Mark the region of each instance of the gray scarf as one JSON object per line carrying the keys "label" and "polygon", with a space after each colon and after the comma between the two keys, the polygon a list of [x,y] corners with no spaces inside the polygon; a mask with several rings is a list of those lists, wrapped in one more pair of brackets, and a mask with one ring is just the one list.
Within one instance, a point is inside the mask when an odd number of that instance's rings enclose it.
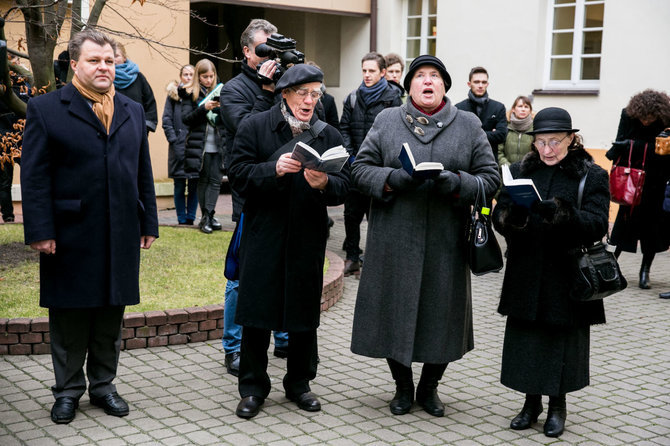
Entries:
{"label": "gray scarf", "polygon": [[282,100],[280,108],[282,115],[289,125],[291,129],[292,133],[294,137],[306,130],[310,128],[310,123],[308,122],[301,121],[295,117],[287,107],[285,100]]}
{"label": "gray scarf", "polygon": [[486,91],[483,96],[479,97],[475,96],[471,89],[468,93],[468,97],[471,101],[475,103],[476,107],[476,115],[481,118],[481,114],[484,108],[489,100],[488,94]]}
{"label": "gray scarf", "polygon": [[514,130],[520,132],[525,133],[531,128],[532,124],[532,119],[533,119],[531,114],[522,119],[517,118],[513,111],[510,114],[510,123],[509,127]]}

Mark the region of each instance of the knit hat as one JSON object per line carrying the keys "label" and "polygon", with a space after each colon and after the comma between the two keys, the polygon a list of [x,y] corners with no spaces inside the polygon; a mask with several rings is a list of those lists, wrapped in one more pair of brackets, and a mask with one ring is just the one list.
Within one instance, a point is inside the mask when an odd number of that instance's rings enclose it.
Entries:
{"label": "knit hat", "polygon": [[415,73],[421,66],[428,65],[435,67],[440,73],[445,86],[445,93],[449,90],[452,84],[451,78],[442,61],[437,57],[430,55],[421,55],[413,60],[404,79],[403,86],[408,93],[411,81]]}
{"label": "knit hat", "polygon": [[323,72],[315,66],[303,64],[298,64],[289,68],[281,77],[277,83],[275,89],[278,91],[294,86],[312,82],[323,82]]}
{"label": "knit hat", "polygon": [[556,107],[551,107],[540,110],[535,116],[533,122],[533,130],[526,133],[532,135],[546,133],[554,133],[567,132],[572,133],[577,132],[580,130],[572,128],[572,122],[570,114],[564,109]]}

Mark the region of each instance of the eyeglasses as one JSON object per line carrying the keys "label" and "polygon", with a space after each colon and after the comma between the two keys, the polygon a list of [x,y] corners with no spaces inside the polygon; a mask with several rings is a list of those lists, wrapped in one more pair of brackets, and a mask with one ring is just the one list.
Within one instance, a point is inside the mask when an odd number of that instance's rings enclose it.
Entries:
{"label": "eyeglasses", "polygon": [[310,91],[309,89],[305,88],[301,88],[299,89],[292,89],[296,94],[304,100],[308,94],[309,94],[314,101],[319,100],[323,93],[319,90]]}
{"label": "eyeglasses", "polygon": [[536,148],[540,150],[544,149],[545,146],[549,146],[550,149],[554,150],[558,148],[562,141],[566,139],[569,135],[569,134],[559,140],[555,139],[552,139],[547,142],[546,142],[542,140],[537,140],[533,142],[533,144]]}

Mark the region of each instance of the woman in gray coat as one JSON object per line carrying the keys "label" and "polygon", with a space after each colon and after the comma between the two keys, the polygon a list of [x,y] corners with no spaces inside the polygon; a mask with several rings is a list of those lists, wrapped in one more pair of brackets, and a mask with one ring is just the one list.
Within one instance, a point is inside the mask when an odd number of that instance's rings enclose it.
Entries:
{"label": "woman in gray coat", "polygon": [[[492,195],[499,186],[498,168],[481,124],[474,114],[457,110],[445,96],[452,82],[443,63],[435,56],[423,55],[413,60],[403,84],[410,96],[406,104],[380,113],[362,145],[352,169],[352,179],[358,189],[372,198],[367,241],[365,268],[362,273],[355,310],[351,349],[355,353],[370,357],[386,358],[396,385],[396,393],[390,404],[391,413],[398,415],[408,413],[415,399],[411,362],[424,362],[415,400],[431,415],[443,417],[444,407],[437,394],[437,386],[449,362],[457,360],[473,348],[473,337],[470,274],[466,259],[465,226],[477,189],[476,175],[483,180],[487,195]],[[442,163],[444,169],[433,179],[415,180],[402,168],[398,157],[403,143],[408,143],[416,162],[432,161]]]}

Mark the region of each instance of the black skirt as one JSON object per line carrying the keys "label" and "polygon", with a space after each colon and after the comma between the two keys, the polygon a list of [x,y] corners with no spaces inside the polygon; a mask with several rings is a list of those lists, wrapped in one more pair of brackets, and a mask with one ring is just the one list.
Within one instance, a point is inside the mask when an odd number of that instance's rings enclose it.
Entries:
{"label": "black skirt", "polygon": [[589,326],[563,328],[551,327],[508,317],[505,333],[502,358],[501,383],[507,387],[523,393],[555,396],[581,389],[589,384],[589,364],[590,330]]}

